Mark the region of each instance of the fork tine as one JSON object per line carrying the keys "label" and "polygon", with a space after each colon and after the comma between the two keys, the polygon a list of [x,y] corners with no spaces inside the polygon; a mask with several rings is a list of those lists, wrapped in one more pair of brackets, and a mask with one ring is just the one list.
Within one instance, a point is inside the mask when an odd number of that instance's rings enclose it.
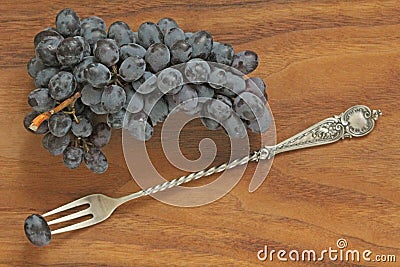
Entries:
{"label": "fork tine", "polygon": [[50,221],[49,220],[48,225],[50,225],[55,224],[63,222],[70,220],[71,220],[91,214],[90,212],[90,208],[87,208],[87,209],[76,212],[72,214],[67,215]]}
{"label": "fork tine", "polygon": [[92,218],[85,221],[68,226],[52,231],[51,232],[52,235],[61,233],[75,230],[87,227],[97,223],[101,221],[96,220],[93,218]]}
{"label": "fork tine", "polygon": [[86,196],[64,205],[60,207],[46,213],[41,216],[44,217],[52,215],[69,209],[86,204],[90,204],[89,203],[86,199],[87,199],[87,196]]}

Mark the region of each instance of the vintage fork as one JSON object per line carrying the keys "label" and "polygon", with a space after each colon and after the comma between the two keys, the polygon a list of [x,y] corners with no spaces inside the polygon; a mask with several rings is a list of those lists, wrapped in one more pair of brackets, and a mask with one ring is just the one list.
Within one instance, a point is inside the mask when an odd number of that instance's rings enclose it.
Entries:
{"label": "vintage fork", "polygon": [[112,198],[102,194],[95,194],[86,196],[41,215],[45,217],[83,205],[89,204],[89,208],[49,221],[47,225],[52,225],[90,215],[93,217],[84,221],[51,231],[52,235],[88,227],[106,220],[114,211],[118,207],[128,201],[144,196],[152,194],[204,177],[254,161],[269,159],[279,153],[304,148],[332,143],[344,138],[359,137],[363,136],[371,132],[374,127],[376,121],[382,114],[380,110],[371,110],[367,107],[362,105],[358,105],[350,108],[338,116],[331,117],[324,120],[274,146],[266,146],[248,156],[214,167],[184,176],[137,192],[120,198]]}

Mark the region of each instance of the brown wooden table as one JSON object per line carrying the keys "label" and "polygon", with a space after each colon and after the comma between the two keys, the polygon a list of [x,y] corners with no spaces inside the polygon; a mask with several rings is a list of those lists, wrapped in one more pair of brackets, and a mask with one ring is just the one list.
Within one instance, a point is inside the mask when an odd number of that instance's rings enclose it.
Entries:
{"label": "brown wooden table", "polygon": [[[6,266],[72,265],[151,266],[264,266],[400,266],[400,144],[398,135],[400,94],[400,2],[390,1],[220,1],[99,1],[81,3],[77,1],[5,1],[0,4],[0,119],[2,126],[0,133],[0,264]],[[284,154],[276,158],[266,181],[258,191],[250,194],[247,189],[255,165],[249,165],[246,174],[234,190],[218,201],[198,208],[179,208],[167,205],[148,197],[124,205],[107,221],[92,228],[56,236],[49,247],[35,249],[24,237],[23,224],[25,217],[32,213],[41,213],[85,195],[98,192],[117,197],[139,189],[127,170],[122,153],[120,131],[115,131],[111,142],[105,149],[111,166],[105,175],[94,175],[83,166],[73,172],[65,168],[60,157],[53,157],[41,147],[41,138],[25,132],[21,121],[29,110],[25,96],[35,87],[26,70],[26,63],[33,55],[33,37],[38,31],[54,24],[55,16],[66,4],[76,10],[81,17],[96,15],[103,17],[108,25],[117,20],[126,20],[134,30],[144,21],[155,21],[164,16],[174,17],[185,31],[209,30],[218,41],[231,43],[237,50],[252,49],[260,55],[260,66],[252,76],[260,76],[268,82],[269,102],[274,114],[279,141],[326,117],[340,113],[352,105],[362,104],[381,109],[384,115],[370,135],[361,139],[343,141],[334,145]],[[313,262],[259,262],[256,253],[266,245],[271,249],[299,250],[336,248],[338,238],[346,238],[349,249],[371,250],[374,254],[397,255],[397,263],[323,261]],[[160,129],[157,129],[149,150],[156,157],[163,154],[158,145]],[[171,179],[182,173],[167,165],[160,169]],[[220,146],[224,139],[222,131],[210,134]],[[226,159],[229,152],[222,145],[218,153],[220,162]],[[188,136],[183,147],[200,136]]]}

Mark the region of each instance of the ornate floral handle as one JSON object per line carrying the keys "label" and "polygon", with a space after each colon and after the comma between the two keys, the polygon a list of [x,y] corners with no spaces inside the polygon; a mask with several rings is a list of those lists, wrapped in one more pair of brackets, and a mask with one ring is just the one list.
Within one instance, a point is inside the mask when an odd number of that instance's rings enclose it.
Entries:
{"label": "ornate floral handle", "polygon": [[265,154],[260,158],[269,158],[276,154],[288,151],[332,143],[345,138],[360,137],[366,135],[372,131],[375,125],[375,121],[383,114],[380,110],[370,110],[367,106],[361,105],[357,105],[350,108],[338,116],[337,115],[326,119],[293,136],[274,146],[264,148],[260,150],[260,154]]}

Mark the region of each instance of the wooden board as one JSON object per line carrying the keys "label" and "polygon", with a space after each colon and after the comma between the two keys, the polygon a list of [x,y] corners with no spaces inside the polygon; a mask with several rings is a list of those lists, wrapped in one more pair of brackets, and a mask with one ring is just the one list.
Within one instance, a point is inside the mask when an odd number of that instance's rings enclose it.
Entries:
{"label": "wooden board", "polygon": [[[400,94],[400,2],[395,0],[381,1],[238,1],[205,0],[201,1],[100,1],[82,3],[78,1],[5,1],[0,6],[0,119],[2,126],[0,133],[0,264],[6,266],[72,265],[85,266],[258,266],[262,265],[305,266],[400,266],[400,154],[398,133]],[[25,217],[32,213],[42,213],[85,195],[98,192],[118,197],[139,189],[130,176],[123,157],[120,132],[115,131],[111,142],[105,149],[111,166],[105,175],[93,175],[83,166],[73,172],[63,166],[60,157],[52,157],[41,146],[41,138],[25,132],[21,122],[29,109],[25,96],[35,87],[26,70],[26,63],[33,55],[33,36],[42,29],[54,25],[56,13],[66,5],[75,9],[81,17],[96,15],[103,17],[108,25],[117,20],[127,21],[134,30],[144,21],[155,21],[166,16],[173,17],[185,31],[209,30],[216,40],[233,44],[236,50],[250,49],[259,53],[260,65],[251,76],[260,76],[267,81],[270,104],[275,120],[278,140],[283,140],[324,118],[340,113],[356,103],[381,109],[384,114],[371,134],[363,139],[346,140],[333,145],[283,154],[276,158],[266,181],[257,192],[248,193],[248,185],[255,165],[249,165],[246,174],[232,192],[214,203],[196,208],[180,208],[164,204],[148,197],[124,205],[107,221],[95,227],[57,236],[47,248],[33,248],[24,237],[23,224]],[[317,262],[279,262],[275,257],[273,262],[259,262],[256,253],[266,245],[271,249],[299,250],[337,248],[336,242],[340,237],[348,241],[348,249],[371,250],[374,254],[397,255],[397,263],[329,261]],[[223,146],[224,134],[220,131],[211,134],[217,143],[220,160],[228,159],[229,151]],[[155,140],[148,145],[155,160],[162,160],[162,151],[158,145],[160,129],[156,130]],[[200,135],[195,132],[182,142],[182,146],[195,149]],[[182,173],[166,164],[159,169],[170,179]]]}

